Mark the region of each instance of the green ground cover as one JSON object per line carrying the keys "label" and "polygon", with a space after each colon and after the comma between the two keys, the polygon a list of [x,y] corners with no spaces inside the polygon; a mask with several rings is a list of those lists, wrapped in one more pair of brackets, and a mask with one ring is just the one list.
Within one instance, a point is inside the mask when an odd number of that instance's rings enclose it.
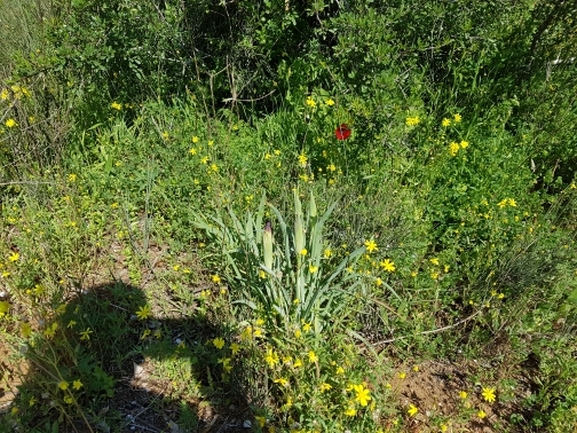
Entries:
{"label": "green ground cover", "polygon": [[36,1],[0,2],[0,165],[0,432],[207,432],[211,431],[300,432],[567,432],[577,428],[577,367],[575,338],[577,307],[577,157],[575,91],[577,87],[577,8],[571,1],[306,1],[150,1],[114,0]]}

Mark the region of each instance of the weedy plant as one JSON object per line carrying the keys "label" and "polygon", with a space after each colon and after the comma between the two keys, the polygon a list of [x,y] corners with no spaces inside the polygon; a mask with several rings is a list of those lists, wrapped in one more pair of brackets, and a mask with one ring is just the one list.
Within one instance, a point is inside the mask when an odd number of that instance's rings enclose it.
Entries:
{"label": "weedy plant", "polygon": [[[333,202],[322,216],[318,214],[314,194],[310,194],[308,210],[305,217],[298,190],[294,189],[294,221],[292,229],[278,209],[267,201],[264,193],[256,214],[248,212],[243,223],[229,208],[230,226],[221,216],[209,217],[198,214],[195,225],[206,232],[215,243],[222,246],[222,252],[227,261],[228,281],[241,292],[237,302],[256,310],[261,310],[277,324],[291,324],[312,323],[317,333],[350,303],[346,301],[356,292],[362,289],[362,280],[346,266],[354,263],[366,249],[363,245],[342,259],[338,264],[333,262],[331,249],[326,245],[323,236],[324,226],[337,204]],[[276,218],[275,224],[264,219],[268,207]],[[280,230],[280,243],[274,241],[273,226],[278,226]]]}

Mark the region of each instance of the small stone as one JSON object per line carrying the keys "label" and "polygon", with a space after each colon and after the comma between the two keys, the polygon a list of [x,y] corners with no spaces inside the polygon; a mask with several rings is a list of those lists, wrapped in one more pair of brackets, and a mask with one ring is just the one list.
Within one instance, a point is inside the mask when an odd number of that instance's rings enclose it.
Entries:
{"label": "small stone", "polygon": [[252,427],[252,422],[249,420],[245,420],[243,423],[243,427],[249,429]]}

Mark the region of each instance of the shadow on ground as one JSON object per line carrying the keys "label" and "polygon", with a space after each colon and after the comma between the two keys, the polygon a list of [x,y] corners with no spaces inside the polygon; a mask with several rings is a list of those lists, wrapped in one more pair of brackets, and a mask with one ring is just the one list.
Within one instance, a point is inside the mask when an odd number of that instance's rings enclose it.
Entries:
{"label": "shadow on ground", "polygon": [[139,317],[135,312],[148,303],[141,289],[119,282],[112,282],[85,291],[60,308],[59,314],[54,320],[41,324],[38,338],[24,348],[30,366],[14,400],[0,416],[0,431],[43,432],[232,432],[247,429],[242,426],[252,417],[244,385],[247,381],[239,373],[243,368],[228,367],[231,356],[229,344],[219,350],[214,343],[214,338],[223,337],[226,341],[231,332],[217,318],[209,316],[202,307],[175,317]]}

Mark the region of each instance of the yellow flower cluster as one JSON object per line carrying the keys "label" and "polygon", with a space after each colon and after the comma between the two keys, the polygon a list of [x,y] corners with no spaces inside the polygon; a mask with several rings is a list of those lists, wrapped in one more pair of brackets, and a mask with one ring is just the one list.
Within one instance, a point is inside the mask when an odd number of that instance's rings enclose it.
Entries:
{"label": "yellow flower cluster", "polygon": [[419,116],[415,116],[411,117],[407,117],[405,121],[406,125],[409,126],[415,126],[419,124],[420,123],[420,119]]}

